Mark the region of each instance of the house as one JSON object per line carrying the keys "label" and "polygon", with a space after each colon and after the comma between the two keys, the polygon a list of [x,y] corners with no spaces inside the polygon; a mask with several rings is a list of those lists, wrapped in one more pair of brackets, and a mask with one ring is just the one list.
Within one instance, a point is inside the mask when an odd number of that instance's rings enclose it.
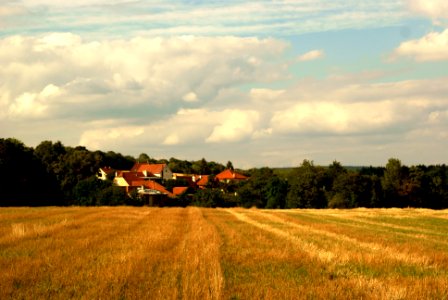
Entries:
{"label": "house", "polygon": [[200,175],[200,177],[198,181],[196,182],[196,186],[197,185],[199,189],[205,189],[208,183],[209,177],[209,175]]}
{"label": "house", "polygon": [[175,195],[167,190],[160,184],[154,181],[150,180],[138,180],[132,182],[132,186],[137,186],[137,192],[141,198],[145,199],[146,204],[150,206],[162,206],[166,203],[167,197],[173,198]]}
{"label": "house", "polygon": [[124,187],[126,188],[126,192],[130,193],[133,189],[151,189],[167,195],[172,197],[172,193],[167,190],[160,184],[148,178],[144,172],[122,171],[118,171],[114,180],[114,184],[117,186]]}
{"label": "house", "polygon": [[167,164],[158,164],[140,163],[136,162],[130,171],[133,172],[139,172],[143,173],[143,177],[148,179],[152,179],[156,180],[161,179],[167,180],[173,178],[173,174]]}
{"label": "house", "polygon": [[114,185],[124,188],[128,194],[136,191],[141,198],[145,199],[145,203],[151,206],[163,206],[165,203],[168,197],[171,198],[176,196],[169,191],[163,186],[159,183],[153,180],[149,179],[148,174],[144,172],[124,171],[117,171],[114,180]]}
{"label": "house", "polygon": [[189,187],[174,187],[173,189],[173,193],[175,196],[179,196],[187,192],[188,188]]}
{"label": "house", "polygon": [[127,193],[131,193],[132,189],[137,187],[139,186],[133,186],[133,182],[140,181],[138,180],[143,180],[144,176],[143,172],[120,171],[119,171],[117,171],[115,177],[113,181],[114,185],[121,187],[125,187]]}
{"label": "house", "polygon": [[172,173],[173,175],[172,179],[175,180],[180,180],[185,181],[186,184],[191,187],[195,187],[198,176],[193,174],[176,173]]}
{"label": "house", "polygon": [[226,183],[243,181],[248,179],[248,177],[242,174],[238,173],[233,170],[229,169],[227,169],[222,172],[218,174],[215,176],[215,180]]}
{"label": "house", "polygon": [[139,194],[163,194],[173,198],[174,194],[168,191],[165,187],[158,183],[154,181],[150,180],[137,180],[132,182],[132,187],[137,187],[137,190]]}
{"label": "house", "polygon": [[107,180],[109,175],[114,173],[116,171],[110,167],[102,167],[104,168],[100,168],[97,174],[97,178],[103,180]]}

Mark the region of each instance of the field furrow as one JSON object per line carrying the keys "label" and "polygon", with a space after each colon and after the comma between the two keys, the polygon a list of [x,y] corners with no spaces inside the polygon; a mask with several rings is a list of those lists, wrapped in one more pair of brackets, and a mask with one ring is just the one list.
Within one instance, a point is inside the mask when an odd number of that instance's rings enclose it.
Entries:
{"label": "field furrow", "polygon": [[448,299],[448,217],[448,211],[397,209],[313,210],[262,210],[234,208],[230,209],[123,207],[77,207],[49,208],[0,208],[0,299],[254,299]]}
{"label": "field furrow", "polygon": [[341,260],[345,259],[342,257],[338,257],[334,252],[330,251],[320,248],[313,243],[300,237],[300,236],[292,234],[287,231],[280,229],[268,224],[261,222],[255,220],[248,216],[249,213],[244,212],[233,209],[226,210],[233,215],[239,220],[246,223],[286,239],[294,243],[299,250],[304,252],[311,257],[315,257],[324,262],[329,262],[336,259]]}
{"label": "field furrow", "polygon": [[[283,225],[284,229],[290,232],[294,232],[294,228],[300,231],[296,234],[303,233],[310,233],[318,237],[320,236],[324,236],[329,239],[333,249],[338,250],[338,253],[333,255],[345,262],[357,256],[355,255],[361,252],[363,255],[363,260],[370,261],[374,261],[380,257],[416,265],[430,267],[432,266],[432,259],[423,255],[418,255],[418,256],[407,253],[400,252],[398,249],[395,249],[389,245],[383,245],[379,243],[369,242],[364,242],[361,240],[339,232],[333,232],[330,230],[317,229],[309,225],[302,225],[292,220],[279,216],[276,212],[272,212],[253,211],[254,214],[258,214],[269,220]],[[335,245],[341,245],[340,249],[336,249]]]}

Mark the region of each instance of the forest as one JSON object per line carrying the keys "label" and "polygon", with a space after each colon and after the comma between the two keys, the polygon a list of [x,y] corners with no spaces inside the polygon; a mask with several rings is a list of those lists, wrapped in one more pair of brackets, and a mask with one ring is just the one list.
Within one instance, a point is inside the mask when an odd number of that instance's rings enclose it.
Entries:
{"label": "forest", "polygon": [[[390,158],[384,167],[375,166],[348,168],[335,161],[328,166],[316,166],[313,161],[303,160],[302,165],[287,169],[278,169],[266,167],[238,171],[251,178],[238,183],[220,183],[211,179],[206,189],[189,189],[188,193],[170,200],[166,205],[175,206],[232,207],[283,208],[341,208],[416,207],[438,209],[448,208],[448,169],[446,165],[427,165],[405,166],[396,158]],[[228,167],[233,167],[231,162],[223,164],[203,159],[196,161],[181,160],[174,158],[157,160],[144,153],[136,157],[110,151],[91,151],[82,146],[73,147],[65,146],[60,142],[43,141],[33,149],[15,138],[0,138],[0,206],[64,206],[77,205],[81,206],[124,205],[140,206],[144,204],[137,194],[128,194],[122,189],[113,185],[112,179],[104,181],[97,179],[96,175],[100,167],[109,166],[117,170],[129,170],[136,161],[167,164],[174,173],[208,174],[212,177]],[[162,183],[169,189],[175,186],[182,186],[183,182],[168,180]]]}

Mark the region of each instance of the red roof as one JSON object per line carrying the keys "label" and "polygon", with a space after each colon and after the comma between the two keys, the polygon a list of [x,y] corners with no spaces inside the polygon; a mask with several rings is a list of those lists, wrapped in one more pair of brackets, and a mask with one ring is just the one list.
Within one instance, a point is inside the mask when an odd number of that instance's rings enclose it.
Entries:
{"label": "red roof", "polygon": [[206,186],[208,182],[209,175],[202,175],[201,179],[197,182],[197,185],[200,186]]}
{"label": "red roof", "polygon": [[109,174],[113,173],[114,171],[115,170],[110,167],[103,167],[101,168],[100,168],[104,173]]}
{"label": "red roof", "polygon": [[243,180],[248,179],[248,177],[244,175],[240,174],[229,169],[227,169],[215,176],[216,179],[221,181],[222,180]]}
{"label": "red roof", "polygon": [[165,164],[158,164],[140,163],[135,163],[133,167],[131,169],[132,172],[141,172],[145,171],[149,174],[157,175],[158,174],[162,174]]}
{"label": "red roof", "polygon": [[145,175],[141,172],[137,172],[119,171],[121,172],[117,172],[117,177],[121,177],[127,182],[129,186],[132,186],[133,181],[140,180]]}
{"label": "red roof", "polygon": [[141,180],[136,180],[132,181],[131,186],[134,187],[138,187],[142,186],[148,189],[155,190],[160,192],[169,196],[172,196],[173,194],[167,190],[166,189],[165,187],[158,183],[154,181],[150,180],[143,180],[139,179]]}
{"label": "red roof", "polygon": [[180,195],[184,193],[188,190],[188,187],[174,187],[173,190],[173,194],[176,195]]}

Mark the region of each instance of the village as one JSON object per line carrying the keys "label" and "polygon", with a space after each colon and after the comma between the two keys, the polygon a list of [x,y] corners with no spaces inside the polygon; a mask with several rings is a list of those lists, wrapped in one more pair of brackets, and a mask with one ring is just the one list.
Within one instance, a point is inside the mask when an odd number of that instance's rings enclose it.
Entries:
{"label": "village", "polygon": [[[106,180],[112,178],[114,186],[120,187],[129,195],[136,193],[149,206],[157,206],[162,205],[169,198],[174,198],[182,196],[189,190],[203,190],[210,186],[212,182],[224,184],[236,183],[250,179],[249,177],[237,172],[233,169],[226,169],[215,176],[208,174],[188,174],[172,172],[167,164],[162,164],[144,163],[136,162],[130,170],[115,170],[110,167],[103,167],[98,170],[97,179]],[[172,180],[181,184],[179,186],[175,186],[170,189],[166,188],[163,183]]]}

